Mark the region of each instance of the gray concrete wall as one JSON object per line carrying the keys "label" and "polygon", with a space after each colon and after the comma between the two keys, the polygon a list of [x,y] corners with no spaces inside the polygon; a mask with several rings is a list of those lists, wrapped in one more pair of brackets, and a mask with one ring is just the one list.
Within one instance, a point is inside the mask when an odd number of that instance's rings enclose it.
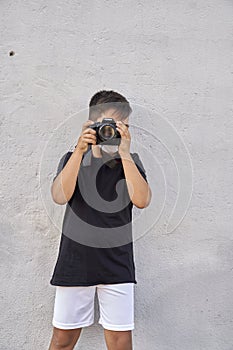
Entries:
{"label": "gray concrete wall", "polygon": [[[80,125],[86,116],[68,118],[85,109],[91,96],[99,89],[114,89],[125,95],[130,101],[148,113],[141,113],[137,120],[139,126],[144,126],[144,131],[139,134],[139,140],[145,149],[140,152],[154,193],[152,205],[141,213],[136,210],[135,215],[142,215],[142,227],[148,228],[148,221],[153,224],[148,232],[139,232],[140,238],[135,240],[135,259],[138,283],[135,289],[135,311],[134,350],[229,350],[233,348],[232,329],[233,316],[232,287],[233,246],[232,241],[232,181],[233,175],[232,156],[233,136],[232,113],[232,93],[233,63],[232,59],[233,1],[190,1],[69,1],[9,1],[1,1],[1,47],[0,51],[1,75],[1,286],[0,350],[47,349],[52,331],[51,323],[55,290],[49,283],[58,250],[62,208],[53,203],[49,194],[51,180],[60,157],[77,139]],[[83,330],[77,349],[104,349],[103,329],[97,324]],[[183,191],[184,196],[178,218],[183,218],[175,230],[169,233],[166,226],[178,194]],[[193,170],[192,177],[184,175],[179,187],[175,163],[180,163],[179,174],[184,170],[184,159],[190,159],[186,167]],[[160,116],[166,125],[174,128],[171,134],[164,132],[165,143],[159,141],[161,123],[155,128]],[[187,147],[180,157],[178,146],[166,147],[177,136]],[[157,139],[147,133],[156,130]],[[96,301],[96,321],[98,318],[98,306]],[[167,183],[163,181],[162,171]],[[189,203],[190,188],[192,195]],[[151,162],[151,151],[154,157]]]}

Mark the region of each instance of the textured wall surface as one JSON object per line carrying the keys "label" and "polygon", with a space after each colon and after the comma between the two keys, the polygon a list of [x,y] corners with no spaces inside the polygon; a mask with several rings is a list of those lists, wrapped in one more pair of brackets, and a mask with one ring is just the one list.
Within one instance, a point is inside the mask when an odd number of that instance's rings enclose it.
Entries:
{"label": "textured wall surface", "polygon": [[[1,230],[1,287],[0,350],[39,350],[48,348],[52,330],[51,324],[55,291],[49,282],[57,255],[63,207],[51,202],[50,185],[60,157],[77,139],[84,116],[72,120],[76,128],[71,127],[70,116],[86,108],[92,95],[100,89],[113,89],[125,95],[132,104],[137,104],[149,111],[148,115],[142,113],[137,123],[150,131],[157,119],[154,110],[174,127],[187,147],[193,171],[193,183],[192,196],[186,215],[174,231],[168,235],[165,225],[176,200],[177,188],[177,174],[168,150],[154,138],[147,136],[147,131],[140,134],[139,139],[146,149],[140,153],[154,192],[151,207],[143,210],[141,222],[144,226],[153,218],[153,213],[162,213],[154,226],[135,242],[135,262],[138,283],[135,287],[135,327],[133,338],[134,350],[233,350],[233,320],[232,281],[233,269],[232,217],[233,195],[232,185],[233,171],[232,155],[233,139],[232,110],[233,50],[233,1],[214,0],[112,1],[13,1],[1,1],[1,47],[0,51],[1,71]],[[83,330],[77,349],[105,349],[103,328],[98,323],[98,305],[96,300],[96,324]],[[166,197],[160,185],[161,168],[166,176]],[[156,172],[156,161],[152,161],[147,149],[152,152],[159,165]],[[164,207],[160,206],[163,197],[165,201]],[[187,182],[181,180],[181,187]]]}

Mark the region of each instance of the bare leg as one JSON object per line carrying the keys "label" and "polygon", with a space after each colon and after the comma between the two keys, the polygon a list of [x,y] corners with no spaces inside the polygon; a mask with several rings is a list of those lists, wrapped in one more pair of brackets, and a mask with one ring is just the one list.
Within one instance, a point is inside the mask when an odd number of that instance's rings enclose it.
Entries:
{"label": "bare leg", "polygon": [[79,338],[81,333],[82,328],[79,328],[68,330],[59,329],[55,327],[53,327],[53,333],[50,345],[48,350],[61,350],[59,349],[68,350],[73,350],[73,349]]}
{"label": "bare leg", "polygon": [[132,332],[131,330],[125,331],[115,331],[104,329],[104,334],[107,347],[108,350],[132,350]]}

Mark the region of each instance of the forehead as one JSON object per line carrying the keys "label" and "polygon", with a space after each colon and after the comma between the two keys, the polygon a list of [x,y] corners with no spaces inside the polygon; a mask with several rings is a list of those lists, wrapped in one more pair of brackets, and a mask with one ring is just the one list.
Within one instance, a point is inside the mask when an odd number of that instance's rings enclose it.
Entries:
{"label": "forehead", "polygon": [[[106,111],[101,113],[101,116],[96,120],[102,120],[104,118],[113,118],[115,121],[120,120],[121,120],[121,118],[119,114],[115,109],[111,108],[107,110]],[[124,119],[124,120],[128,120],[128,117]]]}

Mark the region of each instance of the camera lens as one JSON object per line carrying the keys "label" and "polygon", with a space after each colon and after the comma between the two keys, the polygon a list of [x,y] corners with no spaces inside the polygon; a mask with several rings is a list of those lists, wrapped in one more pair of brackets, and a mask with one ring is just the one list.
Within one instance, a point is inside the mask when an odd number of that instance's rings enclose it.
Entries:
{"label": "camera lens", "polygon": [[103,125],[99,130],[99,134],[102,139],[107,140],[113,138],[115,134],[115,131],[113,127],[109,125]]}

